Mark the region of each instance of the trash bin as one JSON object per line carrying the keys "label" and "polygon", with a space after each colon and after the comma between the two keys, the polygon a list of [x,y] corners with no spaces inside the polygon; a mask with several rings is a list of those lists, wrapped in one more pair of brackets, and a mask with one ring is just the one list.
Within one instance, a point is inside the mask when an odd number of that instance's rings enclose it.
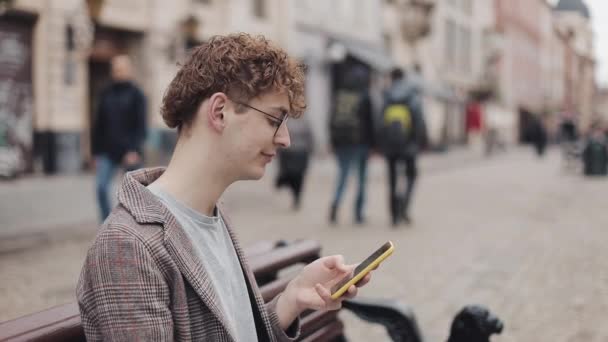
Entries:
{"label": "trash bin", "polygon": [[604,176],[608,174],[608,149],[605,141],[596,139],[590,139],[585,147],[583,151],[583,155],[584,173],[587,176]]}

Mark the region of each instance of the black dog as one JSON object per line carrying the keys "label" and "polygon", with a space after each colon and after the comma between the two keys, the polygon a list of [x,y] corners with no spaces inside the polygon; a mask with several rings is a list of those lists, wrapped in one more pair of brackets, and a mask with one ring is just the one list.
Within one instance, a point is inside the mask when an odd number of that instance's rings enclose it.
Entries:
{"label": "black dog", "polygon": [[489,342],[491,334],[500,334],[502,331],[504,326],[502,322],[487,309],[481,306],[471,305],[463,308],[455,317],[452,323],[450,334],[447,342]]}

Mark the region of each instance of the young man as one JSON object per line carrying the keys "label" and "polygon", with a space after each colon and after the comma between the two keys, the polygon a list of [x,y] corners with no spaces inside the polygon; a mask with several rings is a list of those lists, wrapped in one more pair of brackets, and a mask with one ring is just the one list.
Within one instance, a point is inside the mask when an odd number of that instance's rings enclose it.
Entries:
{"label": "young man", "polygon": [[127,55],[118,55],[111,60],[112,83],[101,93],[96,113],[93,134],[93,154],[95,158],[96,180],[96,189],[100,219],[103,223],[111,211],[111,199],[109,195],[112,180],[117,169],[121,167],[127,170],[137,169],[142,160],[143,144],[146,134],[146,99],[142,92],[133,82],[133,75],[131,61]]}
{"label": "young man", "polygon": [[[340,308],[341,300],[332,300],[328,289],[354,268],[344,264],[341,256],[324,257],[306,266],[277,298],[265,305],[224,210],[218,200],[227,187],[238,180],[260,179],[279,148],[289,147],[290,139],[285,120],[290,116],[298,117],[305,107],[302,66],[262,37],[238,34],[214,37],[196,49],[169,86],[163,101],[162,116],[169,127],[178,129],[179,137],[171,160],[167,168],[144,169],[126,174],[119,196],[119,204],[105,222],[87,256],[77,290],[83,325],[88,340],[134,341],[289,341],[298,336],[300,313],[307,309],[330,310]],[[353,285],[346,297],[354,296],[357,290]],[[367,276],[360,285],[370,280]]]}

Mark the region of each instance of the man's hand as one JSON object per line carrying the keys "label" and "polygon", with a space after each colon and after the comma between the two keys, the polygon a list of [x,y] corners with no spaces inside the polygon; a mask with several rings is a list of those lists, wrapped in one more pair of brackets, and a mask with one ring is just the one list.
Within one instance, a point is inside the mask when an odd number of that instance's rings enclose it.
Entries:
{"label": "man's hand", "polygon": [[321,310],[336,310],[340,308],[344,299],[356,297],[357,292],[357,287],[363,286],[369,282],[371,278],[371,273],[367,275],[355,285],[351,286],[345,294],[340,298],[336,300],[332,300],[330,289],[346,276],[352,273],[356,265],[345,265],[342,255],[337,255],[320,258],[304,267],[300,274],[289,283],[286,289],[281,295],[277,304],[277,313],[283,329],[286,329],[293,321],[297,317],[306,309]]}
{"label": "man's hand", "polygon": [[141,159],[138,153],[134,151],[129,151],[123,158],[123,165],[127,166],[132,166],[137,165],[140,161]]}

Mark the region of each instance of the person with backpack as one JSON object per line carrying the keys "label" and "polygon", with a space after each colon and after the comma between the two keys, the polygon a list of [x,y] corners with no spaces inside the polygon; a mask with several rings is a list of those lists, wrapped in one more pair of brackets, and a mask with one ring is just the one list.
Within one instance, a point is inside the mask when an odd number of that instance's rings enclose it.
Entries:
{"label": "person with backpack", "polygon": [[[424,121],[420,89],[414,84],[408,82],[402,69],[396,68],[391,71],[391,85],[385,93],[385,101],[382,112],[382,126],[381,131],[383,152],[386,157],[389,177],[389,198],[391,219],[393,226],[397,226],[400,222],[411,223],[411,219],[408,210],[411,202],[411,198],[417,176],[416,158],[421,144],[425,144],[426,136],[426,126]],[[399,178],[398,171],[401,164],[405,164],[406,187],[404,192],[400,194],[397,188]]]}
{"label": "person with backpack", "polygon": [[365,220],[363,211],[366,194],[367,166],[370,150],[375,146],[371,96],[369,90],[370,77],[369,72],[364,66],[356,65],[346,72],[339,87],[335,93],[332,116],[330,122],[330,130],[331,142],[338,164],[338,175],[332,204],[330,210],[330,223],[334,224],[337,222],[338,210],[342,199],[350,169],[353,165],[358,170],[358,190],[355,204],[354,219],[356,224],[363,224]]}

